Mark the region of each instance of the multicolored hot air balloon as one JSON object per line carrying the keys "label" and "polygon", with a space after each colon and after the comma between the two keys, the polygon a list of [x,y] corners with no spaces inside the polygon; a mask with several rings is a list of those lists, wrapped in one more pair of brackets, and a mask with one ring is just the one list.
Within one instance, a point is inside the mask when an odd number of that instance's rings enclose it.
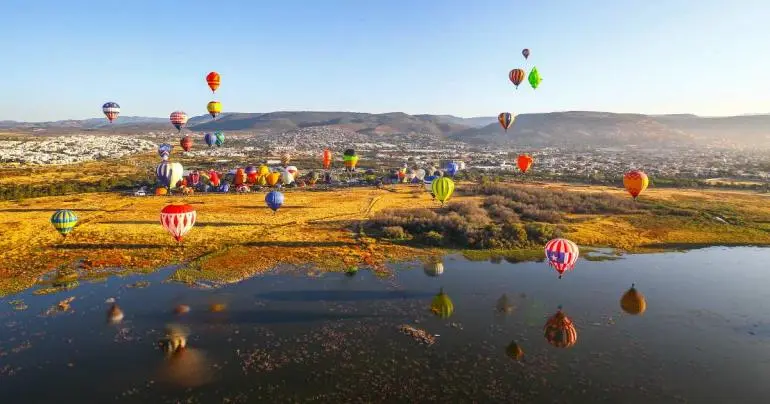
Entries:
{"label": "multicolored hot air balloon", "polygon": [[191,150],[193,143],[192,139],[189,135],[185,135],[180,141],[180,144],[182,148],[185,152],[189,152]]}
{"label": "multicolored hot air balloon", "polygon": [[449,162],[448,164],[447,162],[446,173],[448,174],[452,177],[456,176],[455,175],[459,170],[459,165],[455,162]]}
{"label": "multicolored hot air balloon", "polygon": [[514,121],[514,115],[508,112],[503,112],[498,115],[498,120],[502,128],[507,132],[507,131],[512,125]]}
{"label": "multicolored hot air balloon", "polygon": [[211,71],[206,77],[206,81],[213,93],[219,88],[221,81],[221,76],[217,72]]}
{"label": "multicolored hot air balloon", "polygon": [[195,186],[199,185],[200,183],[200,174],[196,169],[195,171],[191,171],[188,175],[187,179],[189,184]]}
{"label": "multicolored hot air balloon", "polygon": [[636,200],[639,195],[648,187],[649,181],[647,175],[643,172],[639,170],[633,170],[628,172],[624,175],[623,182],[625,188],[630,195]]}
{"label": "multicolored hot air balloon", "polygon": [[533,159],[530,155],[522,154],[517,157],[517,164],[518,168],[523,172],[521,173],[526,173],[529,169],[533,163]]}
{"label": "multicolored hot air balloon", "polygon": [[173,148],[173,146],[169,144],[165,143],[159,145],[158,149],[158,153],[162,160],[168,160],[171,152],[172,152]]}
{"label": "multicolored hot air balloon", "polygon": [[509,80],[514,84],[517,89],[519,87],[518,86],[524,79],[526,75],[525,71],[523,69],[517,68],[512,70],[509,73]]}
{"label": "multicolored hot air balloon", "polygon": [[533,67],[528,76],[528,80],[530,84],[533,89],[537,89],[542,81],[542,79],[537,68],[538,67]]}
{"label": "multicolored hot air balloon", "polygon": [[281,159],[281,165],[285,167],[288,165],[291,160],[291,155],[288,153],[283,153],[281,156],[280,161]]}
{"label": "multicolored hot air balloon", "polygon": [[544,336],[546,339],[552,346],[560,348],[567,348],[575,345],[577,338],[577,331],[572,320],[563,313],[560,305],[557,313],[556,313],[548,319],[544,327]]}
{"label": "multicolored hot air balloon", "polygon": [[209,176],[209,182],[210,182],[212,186],[216,187],[220,186],[220,177],[218,173],[214,170],[210,170],[208,174]]}
{"label": "multicolored hot air balloon", "polygon": [[188,117],[186,113],[182,111],[175,111],[170,114],[170,121],[175,128],[180,132],[186,124],[188,120]]}
{"label": "multicolored hot air balloon", "polygon": [[347,171],[355,171],[357,163],[359,158],[354,149],[346,149],[343,154],[343,160]]}
{"label": "multicolored hot air balloon", "polygon": [[244,171],[247,177],[247,182],[252,184],[256,183],[257,179],[257,169],[254,165],[250,165],[246,167]]}
{"label": "multicolored hot air balloon", "polygon": [[298,170],[296,166],[290,165],[284,169],[295,177],[298,175]]}
{"label": "multicolored hot air balloon", "polygon": [[156,171],[156,176],[158,184],[164,187],[168,187],[170,183],[171,173],[172,175],[172,170],[171,163],[167,161],[163,161],[157,166]]}
{"label": "multicolored hot air balloon", "polygon": [[205,142],[210,148],[215,144],[216,140],[216,139],[213,133],[205,133],[204,136],[204,140]]}
{"label": "multicolored hot air balloon", "polygon": [[213,117],[211,118],[216,118],[222,111],[222,106],[220,102],[218,101],[210,101],[207,105],[207,109],[208,113]]}
{"label": "multicolored hot air balloon", "polygon": [[185,234],[191,230],[195,223],[197,216],[195,209],[190,204],[170,204],[162,209],[160,215],[160,221],[163,227],[174,237],[177,242],[181,242]]}
{"label": "multicolored hot air balloon", "polygon": [[215,143],[217,147],[221,147],[225,141],[225,137],[223,132],[219,130],[214,132]]}
{"label": "multicolored hot air balloon", "polygon": [[325,149],[323,153],[322,158],[323,168],[329,170],[331,167],[333,157],[332,153],[329,149]]}
{"label": "multicolored hot air balloon", "polygon": [[102,105],[102,111],[111,124],[115,119],[117,119],[120,113],[120,107],[117,103],[113,102],[108,102]]}
{"label": "multicolored hot air balloon", "polygon": [[282,192],[276,191],[272,191],[267,193],[265,197],[265,202],[268,207],[275,213],[282,206],[284,202],[284,196]]}
{"label": "multicolored hot air balloon", "polygon": [[77,215],[73,211],[65,209],[61,209],[56,211],[52,216],[50,220],[52,224],[59,233],[65,238],[74,228],[78,220]]}
{"label": "multicolored hot air balloon", "polygon": [[524,56],[525,60],[527,60],[530,54],[530,50],[528,48],[524,48],[522,51],[522,55]]}
{"label": "multicolored hot air balloon", "polygon": [[448,177],[440,177],[433,180],[431,186],[431,190],[436,199],[443,205],[451,196],[455,188],[454,182]]}
{"label": "multicolored hot air balloon", "polygon": [[564,272],[573,269],[579,255],[579,247],[573,242],[563,238],[558,238],[549,241],[545,246],[545,255],[548,262],[559,274],[559,279],[561,279]]}

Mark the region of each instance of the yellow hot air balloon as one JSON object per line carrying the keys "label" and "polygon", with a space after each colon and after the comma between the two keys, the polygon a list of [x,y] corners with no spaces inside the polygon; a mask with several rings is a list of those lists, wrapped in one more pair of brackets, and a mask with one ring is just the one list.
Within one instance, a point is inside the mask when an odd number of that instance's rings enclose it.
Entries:
{"label": "yellow hot air balloon", "polygon": [[212,117],[214,118],[222,112],[222,106],[220,102],[218,101],[210,101],[207,105],[207,110]]}
{"label": "yellow hot air balloon", "polygon": [[632,170],[625,174],[623,179],[623,183],[625,188],[629,193],[635,199],[648,187],[649,181],[647,175],[643,172],[639,170]]}
{"label": "yellow hot air balloon", "polygon": [[620,301],[621,308],[627,313],[633,315],[639,315],[645,312],[646,308],[646,300],[643,294],[637,291],[633,283],[631,287],[623,296]]}
{"label": "yellow hot air balloon", "polygon": [[261,176],[267,176],[269,173],[270,175],[270,170],[268,166],[264,165],[260,165],[258,169],[258,175]]}
{"label": "yellow hot air balloon", "polygon": [[281,178],[281,173],[278,172],[274,172],[269,174],[265,177],[268,185],[272,187],[273,186],[274,186],[278,183]]}
{"label": "yellow hot air balloon", "polygon": [[443,204],[450,198],[455,188],[455,184],[450,178],[446,177],[441,177],[433,180],[431,187],[432,192],[437,200]]}

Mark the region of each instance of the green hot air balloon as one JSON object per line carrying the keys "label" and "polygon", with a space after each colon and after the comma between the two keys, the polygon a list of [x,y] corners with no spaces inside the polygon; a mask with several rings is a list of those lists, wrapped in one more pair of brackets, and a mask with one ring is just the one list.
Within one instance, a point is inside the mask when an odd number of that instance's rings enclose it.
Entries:
{"label": "green hot air balloon", "polygon": [[344,151],[343,156],[344,165],[347,171],[355,171],[357,163],[359,158],[354,149],[348,149]]}
{"label": "green hot air balloon", "polygon": [[218,131],[214,132],[216,146],[220,147],[223,145],[225,138],[224,133],[221,131]]}
{"label": "green hot air balloon", "polygon": [[432,192],[437,200],[443,205],[451,196],[455,188],[454,182],[448,177],[440,177],[433,180],[431,187]]}
{"label": "green hot air balloon", "polygon": [[542,78],[539,73],[537,67],[533,67],[528,76],[528,80],[530,84],[533,89],[537,89],[541,82],[542,82]]}
{"label": "green hot air balloon", "polygon": [[65,209],[58,210],[51,216],[51,222],[56,229],[60,234],[66,238],[69,233],[73,230],[78,220],[77,215],[73,211]]}

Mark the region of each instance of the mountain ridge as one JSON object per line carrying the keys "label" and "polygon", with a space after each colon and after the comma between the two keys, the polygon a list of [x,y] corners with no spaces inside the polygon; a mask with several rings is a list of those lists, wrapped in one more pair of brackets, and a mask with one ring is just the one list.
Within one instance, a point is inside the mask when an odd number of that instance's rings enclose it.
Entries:
{"label": "mountain ridge", "polygon": [[[619,146],[651,143],[661,147],[675,145],[770,146],[770,114],[756,114],[720,117],[703,117],[692,114],[651,115],[636,113],[617,113],[597,111],[570,111],[518,114],[512,128],[505,132],[499,125],[496,116],[463,118],[451,115],[409,114],[401,112],[373,113],[338,111],[275,111],[262,113],[228,112],[214,119],[207,115],[192,116],[186,127],[191,131],[207,131],[220,130],[234,132],[288,132],[317,127],[337,128],[378,139],[389,134],[421,134],[437,140],[449,140],[478,145],[492,145],[563,146],[572,145],[595,146]],[[167,118],[132,116],[122,116],[112,125],[103,118],[41,122],[0,121],[0,129],[23,131],[104,131],[111,128],[125,132],[174,131]]]}

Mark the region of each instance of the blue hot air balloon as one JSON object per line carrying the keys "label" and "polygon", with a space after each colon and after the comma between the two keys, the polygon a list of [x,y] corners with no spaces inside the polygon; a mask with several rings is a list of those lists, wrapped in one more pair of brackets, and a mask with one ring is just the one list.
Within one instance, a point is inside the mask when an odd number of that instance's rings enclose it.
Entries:
{"label": "blue hot air balloon", "polygon": [[158,153],[162,160],[168,160],[170,154],[173,149],[173,146],[169,144],[165,143],[164,144],[160,144],[158,148]]}
{"label": "blue hot air balloon", "polygon": [[220,192],[225,193],[229,192],[230,184],[226,182],[225,182],[220,185],[219,190]]}
{"label": "blue hot air balloon", "polygon": [[205,141],[208,146],[211,147],[215,144],[216,139],[213,133],[205,133],[204,138]]}
{"label": "blue hot air balloon", "polygon": [[65,238],[74,228],[76,224],[78,219],[76,214],[70,210],[65,209],[61,209],[56,211],[51,218],[51,222],[58,232]]}
{"label": "blue hot air balloon", "polygon": [[446,171],[450,176],[454,177],[456,173],[457,173],[459,169],[459,165],[457,163],[453,162],[449,162],[446,167]]}
{"label": "blue hot air balloon", "polygon": [[277,191],[271,191],[265,196],[265,201],[268,207],[273,210],[274,213],[281,207],[284,202],[284,196],[281,192]]}

